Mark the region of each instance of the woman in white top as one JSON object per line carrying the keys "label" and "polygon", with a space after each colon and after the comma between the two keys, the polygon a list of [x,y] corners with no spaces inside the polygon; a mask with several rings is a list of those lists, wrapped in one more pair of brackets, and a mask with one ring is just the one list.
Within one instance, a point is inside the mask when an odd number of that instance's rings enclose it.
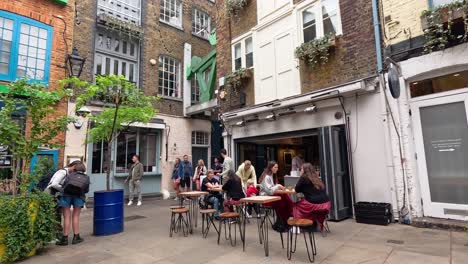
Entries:
{"label": "woman in white top", "polygon": [[273,175],[277,173],[279,168],[277,163],[271,160],[260,178],[260,195],[276,196],[280,196],[281,200],[265,204],[266,205],[270,206],[275,210],[277,217],[275,224],[273,226],[273,230],[280,232],[287,232],[287,221],[292,214],[294,204],[288,195],[283,194],[279,195],[274,193],[278,190],[284,190],[285,188],[280,184],[275,184],[274,182]]}
{"label": "woman in white top", "polygon": [[206,176],[207,174],[207,169],[205,165],[204,166],[204,162],[201,158],[199,161],[198,159],[198,164],[195,170],[193,178],[193,181],[196,185],[196,190],[199,191],[200,191],[200,177],[202,176]]}

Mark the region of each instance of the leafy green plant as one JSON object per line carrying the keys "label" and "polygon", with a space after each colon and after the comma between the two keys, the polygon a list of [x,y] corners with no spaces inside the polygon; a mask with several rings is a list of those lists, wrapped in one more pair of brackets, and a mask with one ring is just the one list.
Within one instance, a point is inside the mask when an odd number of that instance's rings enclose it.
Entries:
{"label": "leafy green plant", "polygon": [[226,84],[230,87],[235,91],[236,91],[240,88],[241,88],[245,80],[250,77],[250,70],[245,68],[241,68],[231,73],[225,77],[226,80]]}
{"label": "leafy green plant", "polygon": [[55,203],[51,195],[44,193],[32,193],[15,197],[11,196],[0,196],[0,263],[10,263],[34,254],[36,250],[42,248],[55,238],[57,224],[54,216],[55,212]]}
{"label": "leafy green plant", "polygon": [[244,9],[244,7],[248,4],[247,0],[226,0],[226,12],[229,17],[236,17],[239,15],[240,11]]}
{"label": "leafy green plant", "polygon": [[[76,111],[77,111],[95,98],[99,98],[104,104],[101,112],[97,115],[90,116],[90,121],[94,124],[89,133],[89,142],[108,142],[110,147],[114,141],[118,136],[120,132],[126,130],[131,124],[139,122],[146,123],[155,116],[156,111],[152,104],[159,98],[152,96],[146,96],[134,83],[127,80],[124,75],[110,75],[96,76],[96,83],[90,83],[74,78],[70,78],[62,82],[62,85],[72,85],[83,92],[76,98]],[[107,151],[106,163],[106,188],[110,191],[111,151]]]}
{"label": "leafy green plant", "polygon": [[[4,93],[0,93],[0,100],[5,104],[0,111],[0,145],[4,145],[8,146],[12,155],[12,165],[13,195],[17,193],[16,185],[21,176],[23,168],[27,168],[33,155],[45,146],[53,149],[61,146],[56,140],[58,134],[66,131],[67,125],[75,120],[66,116],[57,116],[56,112],[56,108],[63,99],[67,98],[71,95],[71,91],[66,89],[60,89],[51,91],[41,84],[31,82],[23,79],[9,84],[8,91]],[[28,129],[27,134],[25,125],[28,121]]]}
{"label": "leafy green plant", "polygon": [[317,66],[326,64],[328,62],[330,55],[330,50],[333,45],[334,35],[326,35],[326,36],[304,43],[295,49],[295,57],[303,61],[308,65],[313,68],[317,67]]}
{"label": "leafy green plant", "polygon": [[[422,11],[421,17],[424,30],[423,30],[426,41],[424,48],[424,53],[429,53],[435,51],[442,50],[446,48],[450,41],[461,41],[463,42],[468,40],[468,1],[456,1],[449,4],[440,6],[434,9]],[[462,14],[464,26],[464,35],[456,35],[453,31],[453,20],[459,18],[460,13]]]}

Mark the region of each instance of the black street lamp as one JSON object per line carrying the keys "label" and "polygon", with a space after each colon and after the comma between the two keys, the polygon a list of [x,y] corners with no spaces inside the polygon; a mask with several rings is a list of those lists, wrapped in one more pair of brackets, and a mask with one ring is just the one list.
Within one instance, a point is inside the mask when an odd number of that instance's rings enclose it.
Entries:
{"label": "black street lamp", "polygon": [[69,77],[75,77],[79,78],[82,72],[83,67],[86,59],[80,56],[76,47],[74,47],[72,51],[72,54],[68,54],[66,62],[67,64]]}

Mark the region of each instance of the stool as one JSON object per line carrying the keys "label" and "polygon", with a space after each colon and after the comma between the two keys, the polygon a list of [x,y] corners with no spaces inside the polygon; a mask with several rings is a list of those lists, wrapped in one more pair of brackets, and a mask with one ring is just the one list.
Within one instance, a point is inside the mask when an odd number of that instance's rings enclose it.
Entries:
{"label": "stool", "polygon": [[185,208],[181,208],[171,209],[171,214],[170,233],[170,237],[172,237],[173,233],[177,233],[178,232],[182,229],[183,235],[186,237],[191,230],[191,226],[189,214],[189,209],[184,207]]}
{"label": "stool", "polygon": [[[291,260],[292,253],[295,253],[297,244],[297,232],[295,235],[294,250],[293,247],[293,236],[292,232],[291,227],[295,227],[300,228],[301,232],[303,232],[304,236],[305,244],[307,251],[308,257],[310,262],[314,262],[314,258],[317,253],[314,234],[311,229],[312,229],[314,222],[308,219],[289,219],[288,224],[290,227],[288,232],[287,245],[287,254],[288,260]],[[307,232],[309,236],[309,240],[312,250],[312,259],[311,257],[309,248],[306,237]]]}
{"label": "stool", "polygon": [[[241,236],[241,240],[243,241],[242,233],[241,231],[241,227],[240,214],[237,212],[224,212],[226,213],[222,213],[218,216],[221,218],[219,223],[218,236],[218,244],[219,246],[222,227],[223,223],[224,224],[225,230],[225,236],[227,240],[230,240],[231,246],[235,246],[236,244],[237,232],[236,228],[237,229],[236,225],[239,225],[239,229]],[[236,222],[234,226],[234,241],[233,243],[232,236],[232,226],[234,220]],[[226,221],[229,228],[229,235],[228,237],[227,232]]]}
{"label": "stool", "polygon": [[171,211],[172,209],[176,209],[185,208],[185,206],[177,205],[173,206],[170,206]]}
{"label": "stool", "polygon": [[[214,209],[201,209],[200,212],[202,216],[202,232],[203,238],[206,238],[209,232],[210,226],[211,225],[213,225],[214,228],[219,235],[219,231],[216,226],[213,220],[213,214],[217,211]],[[205,228],[205,224],[206,222],[206,226]]]}

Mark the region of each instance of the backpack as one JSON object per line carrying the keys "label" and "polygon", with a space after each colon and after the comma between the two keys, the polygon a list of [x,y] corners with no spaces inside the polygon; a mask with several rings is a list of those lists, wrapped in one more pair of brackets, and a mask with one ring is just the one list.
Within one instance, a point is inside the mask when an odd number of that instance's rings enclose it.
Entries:
{"label": "backpack", "polygon": [[[37,183],[35,187],[36,189],[41,191],[44,192],[49,184],[54,174],[58,171],[61,171],[59,170],[55,171],[52,171],[47,174],[41,178],[40,179],[38,183]],[[51,190],[51,192],[55,191],[53,190]],[[50,193],[53,194],[55,194],[54,193]]]}
{"label": "backpack", "polygon": [[63,185],[63,193],[68,195],[72,195],[79,196],[86,194],[89,190],[89,186],[90,182],[89,176],[81,172],[76,172],[69,175],[67,175]]}

